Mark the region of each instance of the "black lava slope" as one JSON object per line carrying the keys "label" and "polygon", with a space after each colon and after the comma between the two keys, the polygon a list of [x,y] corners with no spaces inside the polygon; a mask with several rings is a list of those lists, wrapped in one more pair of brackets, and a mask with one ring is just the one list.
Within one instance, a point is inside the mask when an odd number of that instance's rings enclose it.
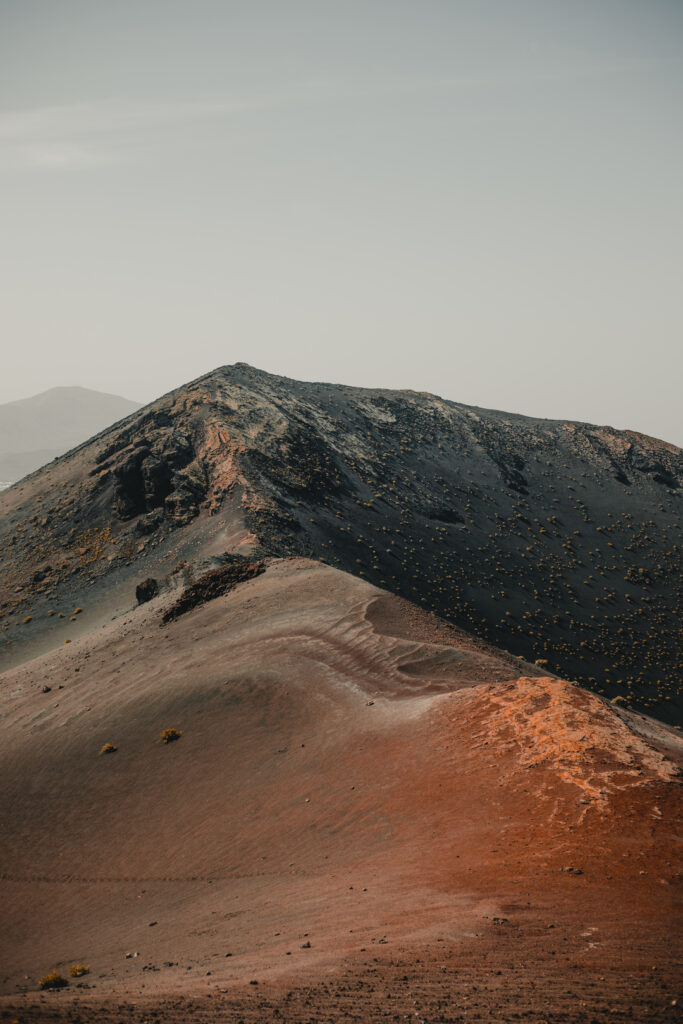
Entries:
{"label": "black lava slope", "polygon": [[151,552],[163,569],[222,525],[226,536],[242,522],[257,556],[301,554],[331,563],[416,602],[502,648],[666,721],[680,722],[680,520],[683,455],[675,446],[632,432],[578,423],[534,419],[456,404],[428,394],[295,382],[239,364],[219,369],[150,405],[0,496],[0,612],[4,614],[4,646],[28,641],[32,626],[22,620],[42,617],[61,595],[99,594],[116,577],[149,575]]}

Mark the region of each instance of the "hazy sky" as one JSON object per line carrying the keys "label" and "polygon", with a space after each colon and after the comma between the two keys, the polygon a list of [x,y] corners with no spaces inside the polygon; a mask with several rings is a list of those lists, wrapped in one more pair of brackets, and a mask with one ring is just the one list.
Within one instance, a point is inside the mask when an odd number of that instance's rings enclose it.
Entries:
{"label": "hazy sky", "polygon": [[78,384],[146,401],[218,365],[242,360],[291,377],[431,391],[470,404],[634,428],[683,444],[681,389],[683,365],[683,2],[676,0],[264,0],[0,0],[1,403],[61,384]]}

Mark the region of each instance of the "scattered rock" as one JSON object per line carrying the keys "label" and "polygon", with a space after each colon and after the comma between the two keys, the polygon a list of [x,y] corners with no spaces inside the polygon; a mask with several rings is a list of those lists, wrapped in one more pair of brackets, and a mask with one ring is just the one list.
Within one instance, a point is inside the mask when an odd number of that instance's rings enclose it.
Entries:
{"label": "scattered rock", "polygon": [[158,595],[159,591],[159,583],[155,578],[149,577],[136,586],[136,598],[139,605],[148,602]]}
{"label": "scattered rock", "polygon": [[264,562],[255,562],[238,555],[230,555],[228,563],[203,575],[186,589],[180,597],[163,616],[164,623],[174,620],[191,609],[227,593],[239,584],[257,576],[265,571]]}

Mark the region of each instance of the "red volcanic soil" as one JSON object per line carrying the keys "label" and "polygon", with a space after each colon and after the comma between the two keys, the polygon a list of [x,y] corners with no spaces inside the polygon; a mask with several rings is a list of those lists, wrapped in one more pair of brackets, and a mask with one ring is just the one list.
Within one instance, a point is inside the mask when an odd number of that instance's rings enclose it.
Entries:
{"label": "red volcanic soil", "polygon": [[[174,598],[167,593],[94,632],[0,676],[0,905],[0,1017],[23,1021],[509,1021],[679,1020],[676,908],[679,737],[666,727],[612,707],[592,694],[534,669],[358,579],[304,559],[272,560],[264,574],[164,625],[161,617]],[[59,992],[39,992],[38,979],[53,968],[64,975],[79,961],[91,971]],[[161,743],[166,727],[181,731],[178,742]]]}

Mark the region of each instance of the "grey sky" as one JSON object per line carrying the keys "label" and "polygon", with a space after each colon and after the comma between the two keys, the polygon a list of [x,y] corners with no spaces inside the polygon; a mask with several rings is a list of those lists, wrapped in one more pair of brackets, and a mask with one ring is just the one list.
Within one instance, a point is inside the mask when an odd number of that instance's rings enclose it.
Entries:
{"label": "grey sky", "polygon": [[0,260],[2,267],[0,403],[59,385],[78,384],[146,401],[220,364],[241,360],[292,377],[431,391],[458,401],[536,415],[575,418],[637,429],[683,444],[680,392],[683,314],[683,140],[683,5],[677,0],[412,0],[192,0],[59,0],[0,0]]}

